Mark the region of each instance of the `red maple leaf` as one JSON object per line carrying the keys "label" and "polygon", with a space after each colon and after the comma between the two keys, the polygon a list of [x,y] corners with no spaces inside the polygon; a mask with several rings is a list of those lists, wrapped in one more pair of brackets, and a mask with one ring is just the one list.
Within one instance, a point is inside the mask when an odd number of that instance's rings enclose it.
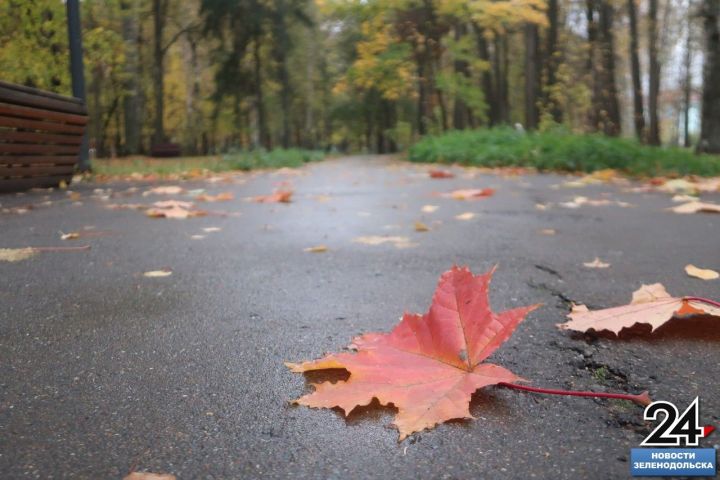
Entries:
{"label": "red maple leaf", "polygon": [[500,383],[511,383],[523,380],[502,366],[482,362],[505,342],[525,316],[539,305],[517,308],[497,314],[490,309],[487,293],[493,270],[475,277],[468,268],[454,267],[441,276],[429,310],[425,315],[406,313],[398,325],[389,333],[371,333],[355,338],[350,347],[358,352],[335,353],[318,360],[295,364],[285,364],[294,372],[329,369],[346,369],[351,375],[345,382],[315,384],[315,391],[293,402],[315,408],[339,407],[348,415],[355,407],[368,405],[375,397],[383,405],[393,404],[398,410],[394,423],[399,430],[401,440],[413,433],[452,419],[472,417],[469,410],[470,396],[479,388]]}

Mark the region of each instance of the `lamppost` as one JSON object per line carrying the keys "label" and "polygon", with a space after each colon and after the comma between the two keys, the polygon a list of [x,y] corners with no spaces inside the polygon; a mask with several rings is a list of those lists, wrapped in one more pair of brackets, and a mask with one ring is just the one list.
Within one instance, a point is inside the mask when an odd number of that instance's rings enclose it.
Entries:
{"label": "lamppost", "polygon": [[[86,102],[83,62],[82,43],[80,17],[80,9],[78,0],[66,0],[66,5],[70,58],[70,67],[72,82],[72,95]],[[79,157],[79,170],[83,172],[89,171],[91,168],[88,149],[88,135],[87,130],[83,136]]]}

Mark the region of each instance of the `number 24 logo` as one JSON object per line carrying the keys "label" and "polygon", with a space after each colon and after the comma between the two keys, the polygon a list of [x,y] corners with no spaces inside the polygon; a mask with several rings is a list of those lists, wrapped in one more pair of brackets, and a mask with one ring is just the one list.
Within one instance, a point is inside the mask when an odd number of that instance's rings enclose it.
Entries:
{"label": "number 24 logo", "polygon": [[642,441],[641,446],[680,446],[683,439],[686,446],[698,446],[700,438],[704,437],[706,429],[699,426],[699,397],[696,397],[693,401],[681,415],[675,405],[666,401],[657,401],[647,406],[644,412],[644,420],[657,421],[660,413],[665,413],[661,423]]}

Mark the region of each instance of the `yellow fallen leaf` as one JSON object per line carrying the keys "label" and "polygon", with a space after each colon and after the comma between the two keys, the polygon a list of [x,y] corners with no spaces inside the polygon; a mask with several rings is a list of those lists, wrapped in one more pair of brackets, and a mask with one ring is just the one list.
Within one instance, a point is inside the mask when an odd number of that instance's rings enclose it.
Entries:
{"label": "yellow fallen leaf", "polygon": [[547,210],[548,208],[548,206],[544,204],[538,203],[536,203],[535,206],[536,209],[542,211]]}
{"label": "yellow fallen leaf", "polygon": [[604,262],[597,257],[591,262],[587,262],[583,263],[584,266],[588,268],[598,268],[602,269],[610,267],[609,263]]}
{"label": "yellow fallen leaf", "polygon": [[390,243],[394,245],[398,248],[407,248],[412,247],[417,245],[410,242],[407,237],[395,236],[362,236],[356,238],[353,240],[355,243],[359,243],[376,246],[386,243]]}
{"label": "yellow fallen leaf", "polygon": [[712,280],[720,278],[720,274],[716,271],[709,269],[703,269],[695,266],[691,264],[687,264],[685,268],[687,275],[697,278],[705,280]]}
{"label": "yellow fallen leaf", "polygon": [[61,231],[61,239],[64,240],[70,240],[79,239],[80,237],[80,233],[78,232],[62,233]]}
{"label": "yellow fallen leaf", "polygon": [[0,261],[15,262],[24,260],[29,258],[33,256],[38,253],[37,250],[27,247],[29,248],[18,248],[14,249],[8,248],[0,248]]}
{"label": "yellow fallen leaf", "polygon": [[142,274],[146,277],[151,278],[166,277],[171,275],[172,271],[169,269],[160,269],[162,270],[149,271]]}
{"label": "yellow fallen leaf", "polygon": [[218,227],[206,227],[202,229],[204,230],[203,231],[208,233],[217,232],[221,231],[222,229]]}
{"label": "yellow fallen leaf", "polygon": [[422,207],[421,210],[424,213],[432,213],[436,211],[439,207],[435,205],[426,205]]}
{"label": "yellow fallen leaf", "polygon": [[539,233],[543,235],[547,235],[549,236],[554,235],[556,234],[556,230],[551,228],[545,228],[547,229],[543,229],[539,230]]}
{"label": "yellow fallen leaf", "polygon": [[200,240],[206,238],[206,236],[204,235],[194,234],[196,235],[191,235],[191,237],[190,238],[194,240]]}
{"label": "yellow fallen leaf", "polygon": [[417,221],[416,221],[414,225],[415,231],[420,232],[425,232],[429,231],[429,227],[425,224],[421,222]]}
{"label": "yellow fallen leaf", "polygon": [[310,247],[304,249],[305,252],[314,253],[322,253],[328,251],[328,247],[324,245],[321,244],[316,246]]}
{"label": "yellow fallen leaf", "polygon": [[461,220],[469,220],[473,219],[476,215],[475,213],[471,212],[466,212],[455,216],[456,219]]}
{"label": "yellow fallen leaf", "polygon": [[62,190],[66,190],[68,188],[68,184],[66,180],[61,180],[59,183],[58,187]]}

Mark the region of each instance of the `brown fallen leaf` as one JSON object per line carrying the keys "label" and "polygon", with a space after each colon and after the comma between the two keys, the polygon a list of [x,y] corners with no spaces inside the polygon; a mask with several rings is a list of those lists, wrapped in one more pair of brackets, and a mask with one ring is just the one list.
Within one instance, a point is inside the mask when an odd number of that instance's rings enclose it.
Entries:
{"label": "brown fallen leaf", "polygon": [[161,474],[146,472],[133,472],[123,478],[123,480],[176,480],[175,476],[171,474]]}
{"label": "brown fallen leaf", "polygon": [[685,271],[689,276],[705,280],[714,280],[720,278],[720,274],[716,271],[709,269],[703,269],[690,264],[685,267]]}
{"label": "brown fallen leaf", "polygon": [[428,226],[424,223],[419,221],[414,222],[414,227],[415,231],[420,232],[426,232],[430,230]]}
{"label": "brown fallen leaf", "polygon": [[451,172],[447,170],[437,169],[432,169],[428,171],[430,178],[438,179],[453,178],[455,175]]}
{"label": "brown fallen leaf", "polygon": [[600,269],[609,268],[611,264],[601,261],[598,256],[593,261],[589,262],[584,262],[583,265],[588,268],[596,268]]}
{"label": "brown fallen leaf", "polygon": [[720,318],[720,305],[712,301],[695,297],[671,297],[661,283],[643,286],[633,293],[631,304],[601,310],[591,311],[584,305],[573,305],[568,322],[556,325],[560,328],[584,332],[592,330],[599,332],[604,331],[620,334],[623,329],[628,329],[638,324],[649,324],[652,332],[673,318],[700,315],[708,315]]}
{"label": "brown fallen leaf", "polygon": [[461,189],[446,193],[440,195],[446,198],[452,198],[458,200],[467,200],[483,198],[491,196],[496,192],[493,188],[486,188],[482,189]]}
{"label": "brown fallen leaf", "polygon": [[234,194],[230,192],[224,192],[216,195],[201,194],[194,197],[195,201],[210,202],[229,201],[234,199]]}
{"label": "brown fallen leaf", "polygon": [[257,203],[290,203],[293,194],[293,190],[276,190],[273,194],[269,195],[262,195],[253,197],[253,201]]}
{"label": "brown fallen leaf", "polygon": [[522,382],[521,378],[501,366],[484,361],[504,343],[527,314],[538,306],[521,307],[496,314],[490,308],[487,293],[492,271],[475,277],[467,268],[455,267],[441,276],[429,310],[425,315],[406,313],[390,333],[368,333],[353,339],[350,346],[356,353],[336,353],[317,360],[300,363],[285,363],[294,372],[334,369],[344,369],[351,373],[347,381],[315,383],[313,392],[298,399],[294,403],[315,408],[341,408],[346,416],[358,407],[369,405],[375,398],[383,405],[391,404],[399,410],[393,423],[398,428],[400,442],[412,433],[428,429],[452,419],[473,418],[469,410],[470,397],[476,390],[493,384]]}
{"label": "brown fallen leaf", "polygon": [[168,268],[163,268],[163,269],[152,271],[148,271],[143,274],[143,276],[150,278],[155,278],[166,277],[172,275],[172,270]]}
{"label": "brown fallen leaf", "polygon": [[720,205],[706,202],[693,201],[680,205],[671,208],[670,210],[676,213],[681,214],[690,214],[702,212],[707,213],[720,213]]}
{"label": "brown fallen leaf", "polygon": [[316,246],[310,247],[304,249],[305,252],[314,253],[323,253],[328,251],[328,247],[325,245],[321,244]]}

